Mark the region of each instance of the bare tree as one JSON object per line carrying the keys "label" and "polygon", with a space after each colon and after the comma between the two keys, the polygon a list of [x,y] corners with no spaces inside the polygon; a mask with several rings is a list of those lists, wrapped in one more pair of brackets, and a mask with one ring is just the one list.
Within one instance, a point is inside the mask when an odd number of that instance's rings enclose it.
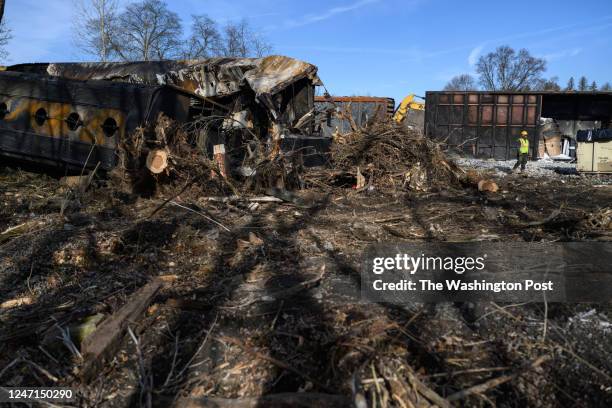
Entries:
{"label": "bare tree", "polygon": [[268,42],[259,34],[255,34],[251,39],[251,44],[254,55],[258,57],[263,57],[271,54],[273,50],[272,45]]}
{"label": "bare tree", "polygon": [[533,57],[526,49],[522,49],[517,52],[509,46],[500,46],[495,51],[480,57],[476,66],[476,70],[479,75],[480,82],[483,87],[488,90],[505,91],[519,91],[534,88],[541,78],[541,74],[546,70],[546,62],[544,59]]}
{"label": "bare tree", "polygon": [[467,74],[462,74],[454,77],[445,85],[444,90],[449,91],[468,91],[477,90],[477,85],[475,79],[471,75]]}
{"label": "bare tree", "polygon": [[254,32],[247,20],[244,19],[237,23],[229,23],[224,27],[223,48],[223,55],[230,57],[247,57],[251,56],[262,57],[270,53],[273,50],[270,44],[258,34]]}
{"label": "bare tree", "polygon": [[113,39],[116,33],[117,11],[117,0],[75,0],[75,13],[73,27],[75,44],[84,52],[95,57],[104,62],[110,60],[113,54]]}
{"label": "bare tree", "polygon": [[587,91],[588,89],[588,81],[586,77],[584,76],[583,76],[579,79],[578,90],[581,91]]}
{"label": "bare tree", "polygon": [[12,33],[5,20],[0,23],[0,60],[5,60],[9,54],[6,48],[9,42],[12,38]]}
{"label": "bare tree", "polygon": [[223,43],[221,34],[217,23],[206,15],[193,15],[192,19],[191,34],[189,38],[187,48],[184,56],[191,59],[215,57],[223,54]]}
{"label": "bare tree", "polygon": [[223,55],[231,57],[247,57],[249,53],[247,45],[246,30],[247,28],[246,23],[244,20],[240,23],[228,23],[224,28],[224,46]]}
{"label": "bare tree", "polygon": [[575,89],[574,77],[573,76],[569,78],[567,85],[565,89],[567,91],[574,91]]}
{"label": "bare tree", "polygon": [[540,79],[535,85],[533,89],[543,91],[562,91],[561,87],[558,83],[558,77],[555,76],[548,79]]}
{"label": "bare tree", "polygon": [[6,23],[3,19],[5,6],[5,0],[0,0],[0,59],[4,60],[7,58],[8,54],[6,47],[8,43],[12,37],[11,31],[8,27]]}
{"label": "bare tree", "polygon": [[167,59],[180,56],[183,50],[181,39],[183,32],[179,16],[167,8],[167,4],[160,0],[145,0],[140,2],[129,4],[123,13],[119,14],[117,35],[113,42],[113,50],[124,60],[128,61],[141,60],[146,61]]}
{"label": "bare tree", "polygon": [[8,52],[5,48],[12,37],[12,33],[5,20],[3,20],[5,5],[5,0],[0,0],[0,59],[5,60],[8,56]]}

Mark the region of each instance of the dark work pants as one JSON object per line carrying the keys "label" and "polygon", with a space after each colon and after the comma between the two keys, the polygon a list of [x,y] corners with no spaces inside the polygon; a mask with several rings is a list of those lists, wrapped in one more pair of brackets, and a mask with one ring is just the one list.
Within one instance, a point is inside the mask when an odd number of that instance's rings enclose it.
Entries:
{"label": "dark work pants", "polygon": [[525,168],[528,160],[528,153],[519,153],[517,159],[517,161],[513,168],[514,171],[520,164],[521,168],[521,171],[526,169]]}

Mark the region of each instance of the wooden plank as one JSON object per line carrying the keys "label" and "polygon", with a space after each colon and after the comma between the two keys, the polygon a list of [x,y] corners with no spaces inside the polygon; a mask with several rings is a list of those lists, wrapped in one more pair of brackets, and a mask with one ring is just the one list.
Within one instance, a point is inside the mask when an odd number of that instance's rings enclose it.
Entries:
{"label": "wooden plank", "polygon": [[81,378],[87,382],[94,378],[103,365],[115,354],[125,335],[129,323],[137,321],[142,314],[153,299],[163,283],[162,279],[156,278],[130,296],[126,304],[117,311],[102,322],[94,332],[83,341],[81,351],[84,359],[84,363],[80,373]]}

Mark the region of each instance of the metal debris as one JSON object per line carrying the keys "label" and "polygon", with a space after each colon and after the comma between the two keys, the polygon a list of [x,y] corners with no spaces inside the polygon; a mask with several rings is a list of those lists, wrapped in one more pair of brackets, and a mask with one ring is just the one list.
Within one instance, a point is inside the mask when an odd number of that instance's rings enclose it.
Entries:
{"label": "metal debris", "polygon": [[[0,103],[0,134],[0,154],[53,165],[94,168],[99,161],[105,171],[117,166],[118,148],[138,129],[151,125],[161,113],[182,125],[191,125],[191,133],[197,135],[197,141],[205,153],[212,153],[212,146],[226,144],[236,148],[253,139],[268,142],[268,156],[280,154],[282,139],[295,135],[312,134],[314,120],[309,120],[314,108],[314,86],[320,84],[316,66],[284,56],[271,56],[264,58],[217,58],[205,60],[165,61],[116,63],[62,63],[13,65],[0,74],[0,89],[6,96]],[[231,154],[236,158],[244,157],[245,151],[238,149]],[[26,143],[19,140],[26,136]]]}

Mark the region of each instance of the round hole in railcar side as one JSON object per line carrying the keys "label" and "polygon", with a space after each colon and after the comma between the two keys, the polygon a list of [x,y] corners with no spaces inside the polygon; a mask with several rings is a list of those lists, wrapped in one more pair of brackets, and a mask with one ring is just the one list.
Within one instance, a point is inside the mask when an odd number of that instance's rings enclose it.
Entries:
{"label": "round hole in railcar side", "polygon": [[103,131],[106,137],[112,137],[118,129],[117,123],[115,119],[108,117],[104,122],[102,126]]}
{"label": "round hole in railcar side", "polygon": [[65,120],[66,122],[69,130],[74,131],[76,131],[82,124],[82,122],[79,114],[75,112],[71,112]]}
{"label": "round hole in railcar side", "polygon": [[39,108],[36,112],[34,117],[35,121],[38,126],[43,126],[47,119],[49,118],[47,112],[44,108]]}

